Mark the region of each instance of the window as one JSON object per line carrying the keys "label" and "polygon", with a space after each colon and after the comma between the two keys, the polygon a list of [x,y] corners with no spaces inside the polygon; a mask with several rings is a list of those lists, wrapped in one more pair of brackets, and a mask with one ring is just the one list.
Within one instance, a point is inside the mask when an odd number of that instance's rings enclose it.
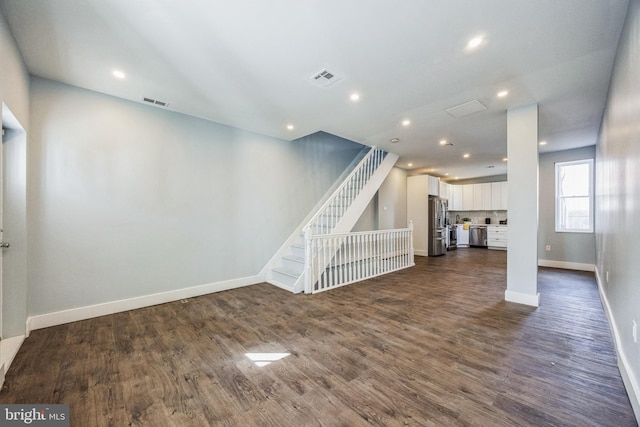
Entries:
{"label": "window", "polygon": [[593,232],[593,159],[556,163],[555,167],[556,175],[556,232]]}

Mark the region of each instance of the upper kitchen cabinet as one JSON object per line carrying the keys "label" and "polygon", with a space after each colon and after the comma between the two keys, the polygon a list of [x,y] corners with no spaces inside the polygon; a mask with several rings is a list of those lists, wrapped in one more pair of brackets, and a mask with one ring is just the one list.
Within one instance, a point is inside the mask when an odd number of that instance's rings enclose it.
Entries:
{"label": "upper kitchen cabinet", "polygon": [[[451,206],[453,197],[451,193],[451,185],[447,183],[440,181],[439,186],[439,197],[448,200],[449,206]],[[448,208],[451,209],[451,207]]]}
{"label": "upper kitchen cabinet", "polygon": [[429,195],[438,196],[440,195],[440,179],[436,177],[428,176],[427,174],[428,182],[428,193]]}
{"label": "upper kitchen cabinet", "polygon": [[501,210],[507,210],[507,182],[500,182],[475,184],[455,185],[450,185],[448,190],[449,198],[449,210],[458,211],[478,211]]}
{"label": "upper kitchen cabinet", "polygon": [[450,185],[450,189],[449,210],[459,211],[463,210],[463,186],[459,185]]}
{"label": "upper kitchen cabinet", "polygon": [[491,183],[491,205],[493,210],[507,210],[507,181],[503,182],[497,182]]}
{"label": "upper kitchen cabinet", "polygon": [[491,183],[482,183],[480,184],[472,184],[473,188],[474,197],[473,206],[471,210],[491,210],[492,206]]}
{"label": "upper kitchen cabinet", "polygon": [[462,210],[475,210],[474,206],[474,185],[462,185]]}

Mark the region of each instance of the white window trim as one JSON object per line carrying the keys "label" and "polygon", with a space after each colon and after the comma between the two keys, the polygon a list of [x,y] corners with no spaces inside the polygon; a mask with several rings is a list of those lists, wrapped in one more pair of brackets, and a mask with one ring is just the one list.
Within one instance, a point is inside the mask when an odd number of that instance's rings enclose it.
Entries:
{"label": "white window trim", "polygon": [[[562,233],[594,233],[594,199],[595,195],[594,184],[594,159],[592,158],[555,163],[555,174],[554,178],[555,182],[555,204],[554,215],[555,231]],[[559,187],[558,172],[560,167],[565,166],[576,165],[578,164],[588,164],[589,166],[589,229],[584,230],[559,228],[558,213]]]}

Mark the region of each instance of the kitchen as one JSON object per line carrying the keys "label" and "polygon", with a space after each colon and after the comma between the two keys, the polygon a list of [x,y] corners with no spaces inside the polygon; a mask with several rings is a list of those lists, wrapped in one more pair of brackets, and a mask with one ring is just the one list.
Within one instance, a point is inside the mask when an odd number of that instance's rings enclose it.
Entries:
{"label": "kitchen", "polygon": [[414,246],[415,254],[421,256],[439,256],[458,248],[482,248],[506,250],[508,230],[507,219],[507,184],[505,180],[492,182],[461,184],[450,184],[430,175],[419,175],[407,177],[407,215],[414,227]]}

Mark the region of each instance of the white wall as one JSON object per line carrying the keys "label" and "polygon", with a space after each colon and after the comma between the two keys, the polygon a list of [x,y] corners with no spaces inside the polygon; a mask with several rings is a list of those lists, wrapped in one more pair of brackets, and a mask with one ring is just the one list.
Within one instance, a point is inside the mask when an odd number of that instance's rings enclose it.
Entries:
{"label": "white wall", "polygon": [[367,207],[354,227],[352,231],[360,231],[381,230],[405,228],[408,226],[407,221],[407,175],[406,171],[395,166],[389,174],[380,187],[378,191]]}
{"label": "white wall", "polygon": [[640,327],[640,228],[637,223],[640,217],[640,101],[640,23],[640,0],[631,0],[625,25],[618,48],[606,107],[596,153],[596,264],[599,279],[615,332],[620,365],[636,416],[640,420],[640,342],[634,343],[632,336],[632,320]]}
{"label": "white wall", "polygon": [[394,167],[378,191],[377,205],[378,211],[378,226],[380,230],[405,228],[408,226],[407,221],[407,174],[405,170]]}
{"label": "white wall", "polygon": [[0,101],[8,106],[20,123],[24,129],[28,129],[29,107],[29,81],[28,74],[20,53],[2,13],[0,9]]}
{"label": "white wall", "polygon": [[[595,158],[595,146],[539,154],[539,183],[540,187],[539,198],[538,258],[540,260],[544,260],[591,265],[595,264],[595,233],[555,233],[555,163],[590,158]],[[546,245],[551,245],[551,252],[546,252]]]}
{"label": "white wall", "polygon": [[[22,131],[8,130],[4,140],[4,181],[3,185],[4,195],[4,239],[12,244],[10,248],[3,250],[2,287],[2,336],[6,338],[25,334],[25,327],[27,307],[27,243],[26,220],[26,164],[27,134],[29,122],[29,77],[19,51],[2,13],[0,11],[0,104],[4,113],[0,112],[3,125],[9,124],[12,128],[22,128]],[[7,114],[10,109],[12,118]]]}
{"label": "white wall", "polygon": [[34,77],[31,89],[31,135],[29,160],[30,246],[29,280],[30,284],[29,315],[35,315],[255,275],[264,265],[361,149],[361,145],[322,133],[290,142],[284,141]]}

